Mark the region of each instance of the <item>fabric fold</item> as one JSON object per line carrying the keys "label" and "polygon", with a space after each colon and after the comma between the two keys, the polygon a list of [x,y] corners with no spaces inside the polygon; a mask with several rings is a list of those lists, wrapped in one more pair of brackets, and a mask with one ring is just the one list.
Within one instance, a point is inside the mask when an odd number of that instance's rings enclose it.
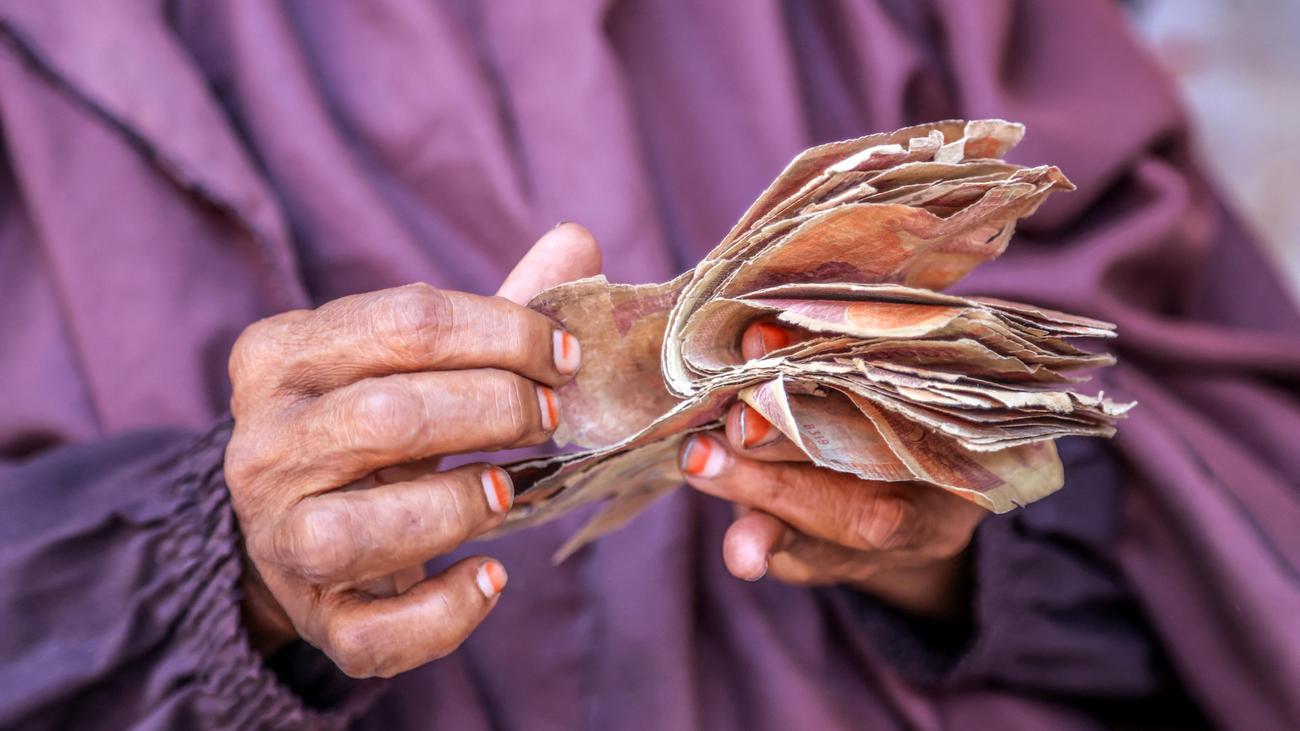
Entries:
{"label": "fabric fold", "polygon": [[[288,687],[250,646],[241,619],[239,535],[222,475],[222,460],[232,425],[228,419],[197,439],[183,432],[133,433],[93,445],[64,447],[0,472],[0,546],[0,582],[11,589],[0,599],[7,626],[0,638],[0,655],[6,658],[0,690],[0,726],[31,728],[95,727],[100,728],[343,728],[366,708],[383,684],[371,682],[329,683],[334,697],[313,697],[314,708]],[[312,661],[299,661],[285,668],[306,668]],[[316,671],[312,686],[323,687]]]}

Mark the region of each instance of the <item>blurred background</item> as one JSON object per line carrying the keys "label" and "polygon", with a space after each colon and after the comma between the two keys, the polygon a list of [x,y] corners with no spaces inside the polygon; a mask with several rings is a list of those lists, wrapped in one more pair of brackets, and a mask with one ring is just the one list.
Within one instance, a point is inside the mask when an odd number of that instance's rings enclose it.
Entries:
{"label": "blurred background", "polygon": [[1285,273],[1293,298],[1300,302],[1300,89],[1300,0],[1131,0],[1129,9],[1139,33],[1178,81],[1196,132],[1203,164],[1216,179],[1222,193],[1268,247],[1281,271]]}

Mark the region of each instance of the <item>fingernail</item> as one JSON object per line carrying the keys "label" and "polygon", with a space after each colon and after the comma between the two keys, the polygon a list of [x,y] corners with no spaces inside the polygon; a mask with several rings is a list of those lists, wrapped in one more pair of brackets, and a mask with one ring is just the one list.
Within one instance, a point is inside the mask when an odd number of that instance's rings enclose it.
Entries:
{"label": "fingernail", "polygon": [[759,331],[764,354],[769,353],[787,346],[792,342],[792,335],[785,329],[777,325],[769,323],[762,323],[757,326]]}
{"label": "fingernail", "polygon": [[581,362],[581,346],[576,337],[563,330],[554,330],[553,335],[553,357],[556,368],[561,374],[570,374],[575,372],[579,369]]}
{"label": "fingernail", "polygon": [[497,560],[487,560],[477,570],[475,580],[478,587],[486,599],[490,600],[502,592],[508,581],[508,576],[504,568]]}
{"label": "fingernail", "polygon": [[553,227],[553,229],[558,228],[570,222],[571,221],[563,220],[559,220]]}
{"label": "fingernail", "polygon": [[547,431],[552,431],[558,426],[559,416],[559,409],[558,398],[554,391],[548,387],[538,385],[537,389],[542,428]]}
{"label": "fingernail", "polygon": [[765,557],[763,563],[761,572],[756,576],[746,579],[746,581],[752,582],[757,582],[764,578],[768,572],[769,568],[769,559]]}
{"label": "fingernail", "polygon": [[514,493],[512,482],[507,472],[499,467],[489,467],[481,473],[481,482],[484,490],[487,503],[492,512],[498,514],[505,514],[512,505]]}
{"label": "fingernail", "polygon": [[680,465],[683,472],[688,475],[707,478],[719,475],[725,466],[726,458],[726,452],[713,438],[703,435],[696,435],[691,437],[682,455]]}
{"label": "fingernail", "polygon": [[775,440],[779,433],[772,428],[772,424],[748,404],[742,403],[739,416],[739,428],[742,446],[747,449],[762,446]]}

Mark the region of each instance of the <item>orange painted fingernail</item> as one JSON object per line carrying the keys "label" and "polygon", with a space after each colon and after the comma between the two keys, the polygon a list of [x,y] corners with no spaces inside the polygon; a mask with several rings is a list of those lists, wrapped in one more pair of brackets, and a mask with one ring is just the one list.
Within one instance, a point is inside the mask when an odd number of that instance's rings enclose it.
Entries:
{"label": "orange painted fingernail", "polygon": [[487,560],[479,567],[476,573],[475,580],[478,587],[486,599],[490,600],[502,592],[508,581],[508,576],[504,568],[497,560]]}
{"label": "orange painted fingernail", "polygon": [[514,491],[512,482],[508,474],[502,469],[498,467],[489,467],[481,473],[481,482],[484,489],[487,504],[493,513],[504,514],[509,510],[513,502]]}
{"label": "orange painted fingernail", "polygon": [[558,426],[559,416],[559,407],[558,398],[554,391],[548,387],[538,385],[537,389],[541,423],[544,430],[552,431]]}
{"label": "orange painted fingernail", "polygon": [[757,327],[759,331],[764,354],[783,348],[791,344],[793,337],[789,331],[777,325],[769,323],[760,323]]}
{"label": "orange painted fingernail", "polygon": [[581,364],[581,346],[576,337],[562,330],[554,330],[553,335],[553,357],[556,369],[563,374],[571,374],[576,372]]}
{"label": "orange painted fingernail", "polygon": [[775,440],[777,435],[772,428],[772,424],[753,408],[747,404],[742,403],[740,408],[739,421],[739,427],[742,446],[749,449],[764,445]]}
{"label": "orange painted fingernail", "polygon": [[714,477],[721,473],[725,465],[727,456],[725,450],[713,438],[703,435],[695,435],[690,438],[681,458],[680,467],[685,474],[698,477]]}

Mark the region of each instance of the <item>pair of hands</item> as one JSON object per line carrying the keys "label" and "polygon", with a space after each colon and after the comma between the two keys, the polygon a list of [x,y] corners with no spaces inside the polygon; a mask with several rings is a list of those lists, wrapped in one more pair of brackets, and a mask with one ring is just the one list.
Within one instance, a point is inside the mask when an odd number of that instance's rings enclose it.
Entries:
{"label": "pair of hands", "polygon": [[[543,236],[507,279],[496,297],[482,297],[417,285],[341,298],[312,311],[287,312],[251,325],[240,337],[230,357],[235,428],[226,456],[225,475],[245,543],[245,622],[255,646],[267,653],[297,636],[320,648],[351,677],[391,676],[447,654],[459,646],[495,605],[508,577],[502,564],[483,555],[464,559],[434,577],[425,576],[424,563],[499,525],[514,498],[507,473],[482,462],[439,472],[439,456],[544,443],[558,424],[556,388],[570,380],[581,365],[581,345],[553,322],[522,305],[547,286],[599,272],[601,255],[594,239],[580,226],[565,223]],[[872,483],[809,465],[805,456],[748,407],[737,404],[720,431],[696,436],[682,446],[682,466],[691,487],[733,502],[739,514],[723,541],[725,564],[739,578],[756,580],[765,574],[794,583],[849,583],[912,611],[935,615],[955,611],[961,574],[960,556],[984,511],[944,491],[921,484]],[[763,323],[747,331],[742,345],[747,358],[761,355],[785,332]]]}

